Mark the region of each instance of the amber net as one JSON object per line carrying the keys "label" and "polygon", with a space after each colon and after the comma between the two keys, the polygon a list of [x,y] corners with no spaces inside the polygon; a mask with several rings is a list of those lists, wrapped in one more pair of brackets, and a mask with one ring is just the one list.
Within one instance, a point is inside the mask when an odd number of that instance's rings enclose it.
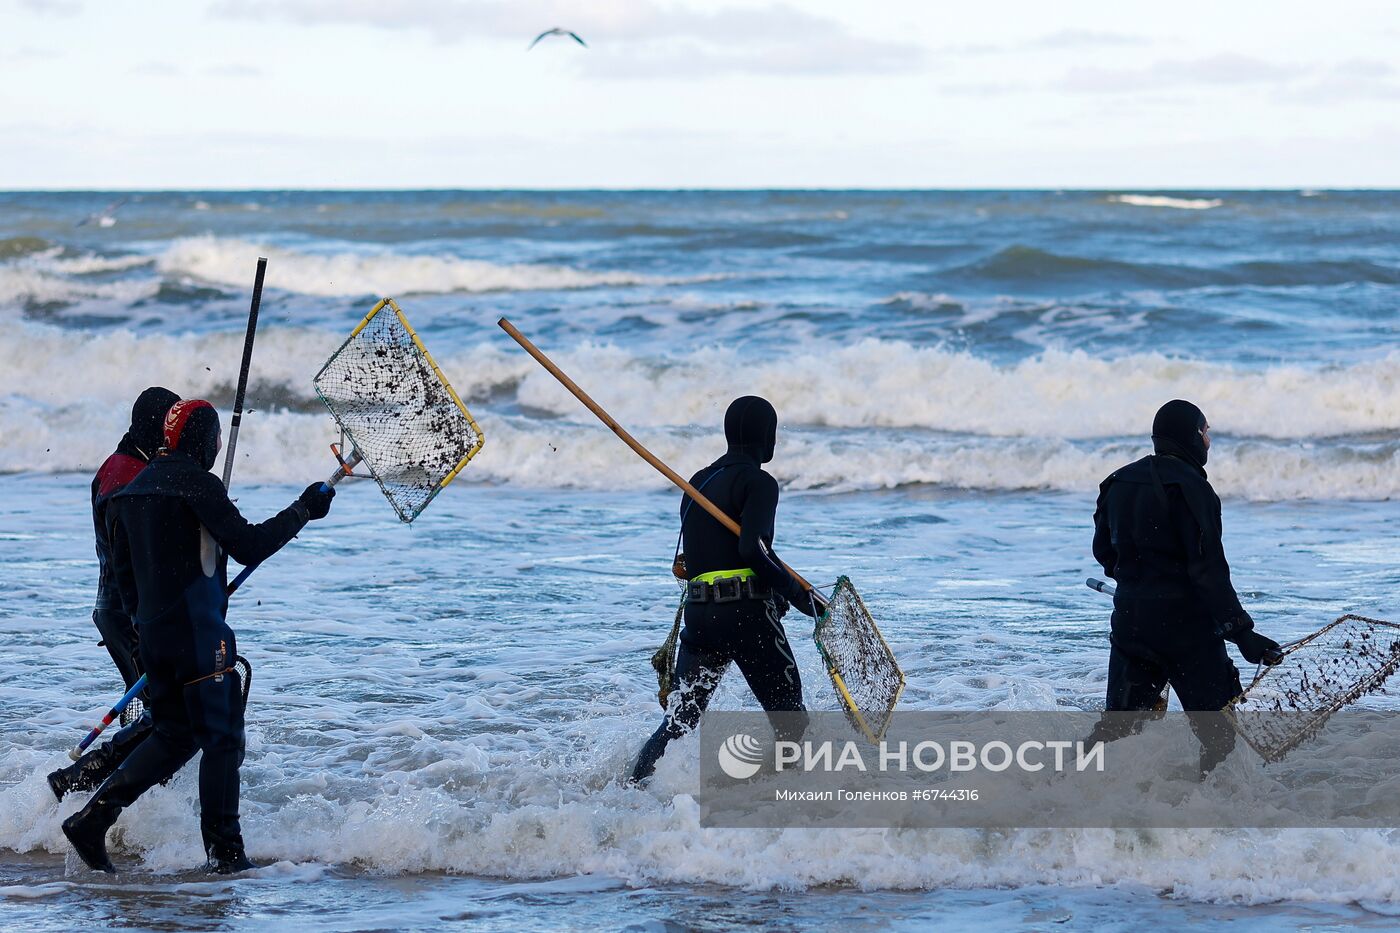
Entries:
{"label": "amber net", "polygon": [[1267,761],[1276,761],[1320,729],[1333,713],[1367,694],[1379,690],[1400,663],[1400,625],[1353,615],[1346,615],[1289,648],[1281,664],[1263,667],[1250,685],[1226,710],[1240,735]]}
{"label": "amber net", "polygon": [[852,724],[872,742],[878,743],[885,733],[904,686],[904,676],[893,653],[885,641],[868,610],[848,578],[842,576],[838,580],[827,608],[817,623],[814,638],[837,693]]}
{"label": "amber net", "polygon": [[482,446],[482,432],[423,347],[398,307],[387,299],[378,305],[314,378],[316,390],[403,522],[412,522]]}

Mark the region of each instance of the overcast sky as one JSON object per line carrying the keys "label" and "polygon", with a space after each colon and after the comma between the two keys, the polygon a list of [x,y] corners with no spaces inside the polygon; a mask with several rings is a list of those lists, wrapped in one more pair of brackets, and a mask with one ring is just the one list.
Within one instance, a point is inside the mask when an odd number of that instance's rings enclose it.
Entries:
{"label": "overcast sky", "polygon": [[[0,188],[62,187],[1227,187],[1400,186],[1400,4],[1391,0],[1174,0],[1168,4],[1126,0],[865,0],[138,0],[0,0],[0,135]],[[535,33],[555,25],[577,30],[590,48],[557,37],[525,51]]]}

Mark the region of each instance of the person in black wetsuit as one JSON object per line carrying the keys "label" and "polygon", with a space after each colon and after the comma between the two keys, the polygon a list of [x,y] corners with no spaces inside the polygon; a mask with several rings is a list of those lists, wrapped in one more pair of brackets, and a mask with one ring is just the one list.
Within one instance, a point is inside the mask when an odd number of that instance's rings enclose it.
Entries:
{"label": "person in black wetsuit", "polygon": [[219,479],[210,472],[221,444],[217,412],[204,400],[185,400],[171,407],[164,424],[164,446],[155,460],[108,503],[107,520],[113,567],[121,602],[138,626],[141,658],[148,676],[154,731],[99,788],[86,806],[63,823],[63,831],[83,861],[93,869],[113,872],[104,837],[123,809],[157,783],[170,777],[198,751],[203,751],[199,779],[201,828],[210,871],[231,872],[254,867],[245,854],[239,819],[239,771],[244,751],[244,706],[235,661],[238,652],[234,634],[226,622],[227,557],[249,567],[260,563],[282,548],[308,521],[326,516],[335,490],[314,482],[296,501],[263,524],[248,524],[228,497]]}
{"label": "person in black wetsuit", "polygon": [[[1163,709],[1163,689],[1170,683],[1187,712],[1219,712],[1242,691],[1239,675],[1226,650],[1225,641],[1235,642],[1246,661],[1276,663],[1281,656],[1278,644],[1255,631],[1253,620],[1240,603],[1232,583],[1222,544],[1221,503],[1207,479],[1205,468],[1210,445],[1209,426],[1204,414],[1192,403],[1176,399],[1161,407],[1153,422],[1154,453],[1117,470],[1101,484],[1095,515],[1094,556],[1117,585],[1112,618],[1106,712],[1143,712]],[[1193,717],[1192,725],[1202,743],[1201,770],[1204,775],[1234,748],[1234,732],[1219,716]],[[1142,725],[1130,717],[1106,717],[1095,730],[1095,739],[1118,738]]]}
{"label": "person in black wetsuit", "polygon": [[[91,499],[99,572],[98,588],[93,613],[94,624],[129,690],[142,674],[137,647],[137,634],[132,620],[121,607],[114,578],[106,522],[107,503],[145,468],[161,445],[165,414],[180,397],[164,387],[150,387],[141,393],[133,406],[130,427],[110,456],[103,462],[91,484]],[[70,791],[91,790],[105,780],[151,731],[151,715],[145,711],[137,720],[113,734],[109,741],[83,755],[76,763],[48,774],[47,781],[59,801]]]}
{"label": "person in black wetsuit", "polygon": [[[760,466],[773,458],[778,417],[770,402],[747,395],[735,400],[727,410],[724,423],[728,449],[725,455],[693,476],[690,483],[741,526],[742,536],[737,537],[685,495],[680,511],[689,590],[675,668],[676,689],[663,723],[647,741],[635,761],[630,780],[640,784],[652,775],[669,742],[697,725],[731,660],[737,665],[757,699],[768,712],[805,712],[799,671],[781,621],[790,604],[815,618],[826,604],[818,594],[800,587],[772,551],[779,484]],[[805,729],[805,717],[782,717],[781,738],[795,741]]]}

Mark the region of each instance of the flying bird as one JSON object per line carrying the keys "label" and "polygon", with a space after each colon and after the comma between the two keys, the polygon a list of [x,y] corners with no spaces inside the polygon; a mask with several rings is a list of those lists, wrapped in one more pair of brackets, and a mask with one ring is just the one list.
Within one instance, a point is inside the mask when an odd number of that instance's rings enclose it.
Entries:
{"label": "flying bird", "polygon": [[92,224],[105,228],[116,225],[115,211],[130,199],[126,196],[109,205],[99,212],[90,215],[75,225],[80,227]]}
{"label": "flying bird", "polygon": [[588,48],[586,42],[574,32],[558,27],[554,27],[539,34],[531,43],[527,50],[533,49],[535,45],[545,38],[553,36],[570,37],[583,47]]}

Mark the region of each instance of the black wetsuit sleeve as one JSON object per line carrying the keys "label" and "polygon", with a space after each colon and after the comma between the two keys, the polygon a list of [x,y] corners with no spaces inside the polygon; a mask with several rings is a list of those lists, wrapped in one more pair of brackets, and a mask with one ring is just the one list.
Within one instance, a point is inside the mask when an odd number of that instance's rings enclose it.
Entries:
{"label": "black wetsuit sleeve", "polygon": [[[1185,500],[1174,511],[1180,518],[1177,523],[1183,549],[1187,557],[1187,572],[1197,596],[1201,599],[1221,635],[1229,639],[1254,628],[1253,620],[1242,606],[1232,583],[1223,548],[1219,500],[1209,503],[1197,502],[1197,507],[1208,510],[1208,515],[1199,516]],[[1185,499],[1188,494],[1176,487],[1171,492]]]}
{"label": "black wetsuit sleeve", "polygon": [[268,520],[258,524],[249,523],[230,500],[218,479],[207,473],[207,481],[201,482],[198,491],[187,500],[199,521],[226,553],[243,566],[255,566],[274,554],[302,529],[309,517],[304,506],[295,503]]}
{"label": "black wetsuit sleeve", "polygon": [[1112,543],[1112,534],[1105,502],[1110,486],[1107,482],[1101,486],[1094,516],[1095,531],[1093,541],[1093,555],[1109,578],[1114,578],[1114,572],[1118,562],[1118,555]]}
{"label": "black wetsuit sleeve", "polygon": [[741,532],[738,545],[739,554],[746,564],[754,570],[759,579],[794,606],[808,615],[812,615],[813,611],[805,592],[783,566],[769,543],[773,540],[779,489],[777,481],[767,474],[760,472],[749,483],[740,518]]}

